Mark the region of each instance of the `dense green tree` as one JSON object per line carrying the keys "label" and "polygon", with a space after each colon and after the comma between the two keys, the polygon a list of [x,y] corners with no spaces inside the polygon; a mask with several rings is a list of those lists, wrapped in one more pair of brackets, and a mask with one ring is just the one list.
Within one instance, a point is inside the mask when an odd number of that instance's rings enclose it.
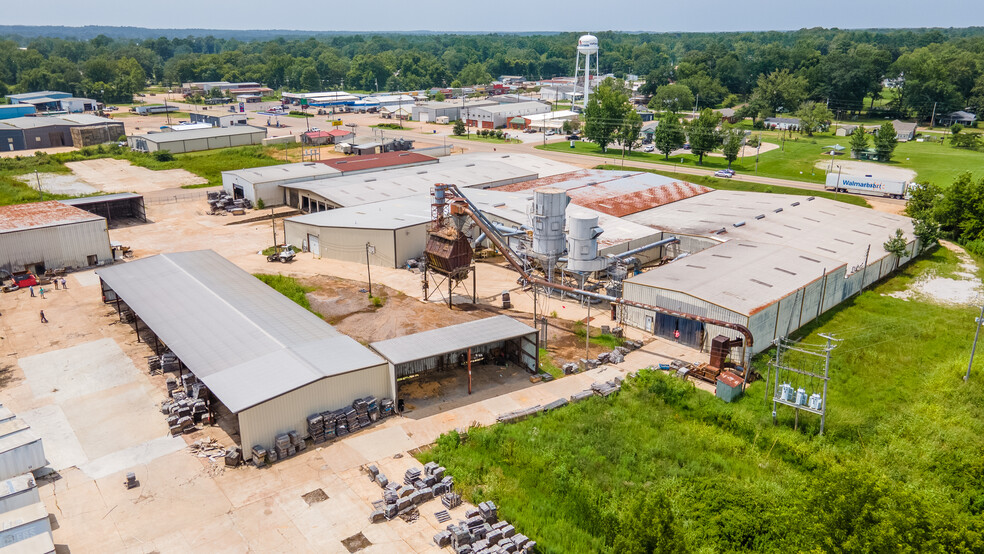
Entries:
{"label": "dense green tree", "polygon": [[723,145],[722,150],[724,155],[728,162],[728,168],[730,169],[732,164],[738,157],[744,142],[744,131],[740,129],[733,129],[729,128],[724,130],[723,135]]}
{"label": "dense green tree", "polygon": [[453,130],[453,134],[457,136],[464,136],[466,132],[466,128],[464,123],[460,118],[454,122]]}
{"label": "dense green tree", "polygon": [[902,229],[896,229],[894,236],[890,237],[883,245],[885,251],[895,256],[895,266],[893,270],[897,269],[901,258],[908,254],[907,247],[907,240]]}
{"label": "dense green tree", "polygon": [[708,108],[702,110],[699,116],[692,121],[687,128],[687,134],[691,148],[691,152],[698,156],[698,163],[702,165],[704,155],[713,151],[722,146],[721,137],[717,129],[720,118],[715,112]]}
{"label": "dense green tree", "polygon": [[462,68],[458,74],[456,80],[468,86],[479,85],[484,85],[490,83],[493,79],[482,63],[470,63]]}
{"label": "dense green tree", "polygon": [[728,90],[717,80],[704,73],[699,73],[685,79],[681,79],[678,84],[685,86],[694,93],[696,104],[700,107],[706,106],[711,107],[717,107],[728,94]]}
{"label": "dense green tree", "polygon": [[691,91],[687,86],[680,84],[672,84],[658,87],[648,105],[648,107],[654,110],[663,111],[667,110],[676,113],[685,110],[693,109],[694,103],[694,97]]}
{"label": "dense green tree", "polygon": [[661,115],[657,126],[654,130],[653,139],[655,149],[664,154],[664,159],[668,159],[669,153],[683,146],[686,139],[685,131],[678,118],[673,112],[667,111]]}
{"label": "dense green tree", "polygon": [[640,138],[640,134],[643,123],[640,114],[629,106],[625,111],[625,114],[619,127],[617,134],[617,138],[624,151],[631,153],[633,146],[638,146]]}
{"label": "dense green tree", "polygon": [[857,125],[851,134],[850,141],[850,148],[852,155],[856,158],[860,158],[862,153],[867,150],[869,145],[867,133],[865,131],[862,125]]}
{"label": "dense green tree", "polygon": [[796,117],[800,119],[801,123],[800,130],[809,136],[813,136],[813,133],[827,128],[830,124],[834,116],[825,104],[810,101],[803,104],[796,113]]}
{"label": "dense green tree", "polygon": [[609,78],[604,81],[592,92],[584,112],[585,119],[584,132],[585,136],[599,145],[602,151],[606,151],[608,144],[618,140],[618,132],[628,113],[632,108],[628,101],[628,95],[622,82]]}
{"label": "dense green tree", "polygon": [[891,122],[885,122],[878,129],[874,139],[874,146],[878,154],[879,161],[886,162],[890,161],[898,142],[895,128]]}
{"label": "dense green tree", "polygon": [[690,550],[682,529],[676,520],[671,506],[664,493],[640,493],[625,506],[618,519],[617,533],[612,541],[612,551],[621,554],[687,554]]}

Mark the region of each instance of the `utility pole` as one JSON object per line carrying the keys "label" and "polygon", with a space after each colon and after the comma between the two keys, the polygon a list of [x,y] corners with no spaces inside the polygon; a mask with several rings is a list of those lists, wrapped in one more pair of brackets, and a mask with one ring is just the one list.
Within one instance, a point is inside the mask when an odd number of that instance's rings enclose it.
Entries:
{"label": "utility pole", "polygon": [[934,106],[932,112],[930,127],[931,129],[934,127],[935,119],[935,113],[937,105],[937,102],[934,102]]}
{"label": "utility pole", "polygon": [[833,341],[839,341],[839,339],[835,339],[832,335],[824,334],[818,335],[827,340],[827,342],[824,350],[825,358],[823,388],[823,403],[821,416],[820,435],[823,435],[825,424],[825,420],[827,404],[827,394],[829,378],[829,372],[831,353],[835,345],[832,345]]}
{"label": "utility pole", "polygon": [[976,326],[975,336],[970,359],[968,366],[967,372],[964,378],[965,381],[968,381],[970,375],[979,335],[981,327],[984,322],[984,304],[982,304],[981,313],[980,317],[976,318],[975,321],[977,325]]}
{"label": "utility pole", "polygon": [[841,176],[842,166],[838,164],[838,176],[837,181],[835,187],[835,198],[837,197],[840,181],[841,183]]}
{"label": "utility pole", "polygon": [[372,297],[371,269],[370,268],[370,254],[375,254],[375,248],[368,241],[366,244],[366,260],[367,266],[368,284],[369,296]]}
{"label": "utility pole", "polygon": [[591,302],[588,298],[587,307],[586,328],[585,353],[585,360],[590,358],[589,350],[590,338],[590,312]]}
{"label": "utility pole", "polygon": [[35,173],[38,186],[38,191],[40,196],[40,200],[43,201],[43,191],[39,175],[38,170],[35,170]]}
{"label": "utility pole", "polygon": [[862,291],[865,285],[865,278],[868,261],[870,250],[870,243],[866,249],[866,253],[862,275],[862,279],[858,293]]}
{"label": "utility pole", "polygon": [[273,234],[273,243],[275,250],[278,243],[277,238],[277,233],[274,213],[274,209],[275,208],[271,207],[271,218]]}
{"label": "utility pole", "polygon": [[761,145],[761,136],[760,134],[756,153],[755,168],[755,173],[757,173],[757,171],[759,160],[759,156]]}

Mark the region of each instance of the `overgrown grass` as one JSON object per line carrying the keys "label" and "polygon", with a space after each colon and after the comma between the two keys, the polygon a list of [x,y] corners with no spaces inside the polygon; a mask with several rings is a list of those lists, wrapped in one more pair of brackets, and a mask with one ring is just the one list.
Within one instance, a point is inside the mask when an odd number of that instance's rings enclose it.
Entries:
{"label": "overgrown grass", "polygon": [[564,376],[563,370],[557,366],[548,350],[544,348],[539,348],[539,367],[541,371],[548,373],[555,378],[560,378]]}
{"label": "overgrown grass", "polygon": [[703,175],[695,175],[635,167],[624,167],[613,165],[598,165],[595,169],[619,170],[655,173],[669,177],[722,190],[734,190],[806,196],[813,196],[830,199],[858,206],[870,207],[863,196],[848,194],[836,194],[829,192],[757,183],[741,180],[726,179]]}
{"label": "overgrown grass", "polygon": [[311,308],[305,293],[314,291],[316,287],[310,287],[300,284],[295,278],[282,275],[262,274],[253,274],[259,279],[288,298],[304,308],[315,313]]}
{"label": "overgrown grass", "polygon": [[379,124],[370,125],[370,127],[383,129],[398,130],[404,129],[406,128],[397,123],[383,123]]}
{"label": "overgrown grass", "polygon": [[[590,343],[594,345],[603,347],[609,349],[613,349],[624,344],[624,339],[620,338],[608,333],[601,333],[601,329],[597,327],[592,327],[591,332]],[[584,340],[586,333],[586,327],[583,322],[577,321],[572,325],[572,330],[577,337]]]}
{"label": "overgrown grass", "polygon": [[477,142],[498,143],[520,144],[522,141],[518,139],[508,138],[510,139],[500,139],[493,137],[485,137],[479,136],[474,133],[459,136],[457,135],[450,135],[449,138],[464,140],[468,140]]}
{"label": "overgrown grass", "polygon": [[[616,397],[595,398],[512,425],[472,429],[464,443],[453,433],[440,437],[434,448],[419,455],[422,462],[437,460],[455,478],[456,488],[472,501],[495,500],[500,513],[547,553],[614,552],[614,538],[632,528],[634,503],[641,498],[665,499],[669,507],[647,527],[656,533],[681,535],[685,544],[674,551],[717,552],[979,552],[984,550],[984,364],[979,364],[968,384],[961,379],[968,360],[975,308],[894,299],[885,294],[902,289],[923,273],[946,271],[957,263],[952,253],[940,248],[904,268],[899,275],[848,301],[805,330],[802,344],[822,344],[820,333],[833,333],[842,340],[833,353],[825,435],[818,436],[819,418],[800,413],[799,429],[794,431],[792,409],[780,408],[775,426],[762,381],[752,384],[742,399],[729,405],[676,379],[651,371],[641,371]],[[765,355],[754,360],[763,375]]]}

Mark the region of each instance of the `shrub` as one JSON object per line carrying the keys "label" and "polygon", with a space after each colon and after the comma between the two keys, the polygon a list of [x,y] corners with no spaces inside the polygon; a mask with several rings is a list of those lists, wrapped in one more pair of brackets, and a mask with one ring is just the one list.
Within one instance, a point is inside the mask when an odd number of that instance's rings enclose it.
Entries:
{"label": "shrub", "polygon": [[379,308],[383,306],[385,301],[382,297],[376,296],[372,296],[370,297],[372,305],[372,306],[376,308]]}
{"label": "shrub", "polygon": [[265,204],[262,198],[258,199],[255,204],[256,209],[263,209],[265,208]]}
{"label": "shrub", "polygon": [[[167,150],[158,150],[153,153],[153,157],[156,161],[161,162],[167,162],[172,161],[175,159],[173,154]],[[84,150],[83,148],[83,153],[85,153]]]}

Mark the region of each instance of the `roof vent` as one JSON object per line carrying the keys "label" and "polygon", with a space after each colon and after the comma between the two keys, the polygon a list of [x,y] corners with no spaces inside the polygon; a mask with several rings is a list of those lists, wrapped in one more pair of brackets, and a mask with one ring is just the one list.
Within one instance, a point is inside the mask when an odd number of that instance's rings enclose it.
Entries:
{"label": "roof vent", "polygon": [[807,198],[807,201],[812,201],[816,198],[812,196]]}
{"label": "roof vent", "polygon": [[800,205],[800,202],[797,201],[797,202],[792,203],[791,206],[796,206]]}
{"label": "roof vent", "polygon": [[368,178],[363,181],[365,182],[371,182],[376,181],[376,178]]}
{"label": "roof vent", "polygon": [[419,174],[423,174],[427,173],[427,170],[420,170],[422,171],[418,171],[415,173]]}
{"label": "roof vent", "polygon": [[774,213],[779,213],[783,211],[783,207],[782,209],[781,207],[774,210],[773,209]]}
{"label": "roof vent", "polygon": [[765,218],[765,216],[764,214],[760,214],[756,216],[755,217],[756,220],[760,220]]}
{"label": "roof vent", "polygon": [[505,207],[506,205],[506,203],[502,202],[494,204],[493,205],[494,208],[498,208]]}
{"label": "roof vent", "polygon": [[728,232],[726,230],[726,228],[721,228],[713,232],[713,234],[718,235]]}
{"label": "roof vent", "polygon": [[473,163],[469,163],[464,167],[473,167],[476,165]]}
{"label": "roof vent", "polygon": [[308,166],[315,166],[315,163],[313,162],[307,162],[303,165]]}
{"label": "roof vent", "polygon": [[740,227],[745,225],[745,221],[740,221],[738,222],[733,224],[734,227]]}

